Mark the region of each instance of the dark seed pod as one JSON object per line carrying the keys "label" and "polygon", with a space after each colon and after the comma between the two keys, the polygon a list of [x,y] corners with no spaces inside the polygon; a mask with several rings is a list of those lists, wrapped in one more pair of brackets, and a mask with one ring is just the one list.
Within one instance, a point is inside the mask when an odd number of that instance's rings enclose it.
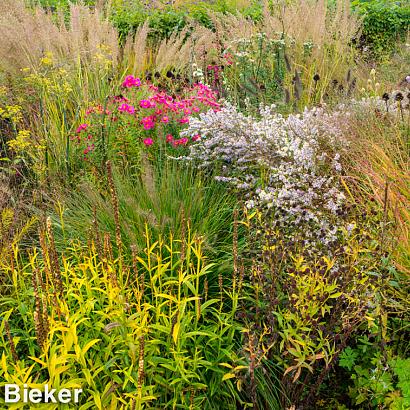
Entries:
{"label": "dark seed pod", "polygon": [[402,101],[404,98],[403,94],[400,92],[398,92],[395,97],[395,100],[398,101]]}
{"label": "dark seed pod", "polygon": [[173,72],[169,70],[168,72],[167,70],[166,77],[168,78],[175,79],[175,76]]}
{"label": "dark seed pod", "polygon": [[315,74],[313,78],[314,81],[316,82],[320,80],[320,78],[319,74]]}
{"label": "dark seed pod", "polygon": [[382,98],[384,101],[388,101],[390,98],[389,94],[386,92],[385,92],[382,97]]}

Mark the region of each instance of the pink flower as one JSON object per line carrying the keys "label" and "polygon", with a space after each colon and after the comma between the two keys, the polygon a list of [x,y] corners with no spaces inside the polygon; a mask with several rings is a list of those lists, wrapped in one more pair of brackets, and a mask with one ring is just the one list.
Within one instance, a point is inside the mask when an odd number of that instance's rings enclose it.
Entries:
{"label": "pink flower", "polygon": [[141,82],[139,78],[137,78],[132,75],[127,75],[122,85],[122,86],[126,88],[137,87],[141,86]]}
{"label": "pink flower", "polygon": [[84,124],[86,123],[82,124],[77,128],[76,133],[80,133],[82,131],[87,129],[88,125],[89,124]]}
{"label": "pink flower", "polygon": [[166,142],[172,142],[173,140],[173,136],[171,134],[167,134],[166,137]]}
{"label": "pink flower", "polygon": [[147,117],[145,117],[141,120],[141,124],[142,124],[145,130],[147,130],[151,129],[155,127],[155,123],[153,117],[151,116]]}
{"label": "pink flower", "polygon": [[85,148],[83,152],[85,156],[86,155],[89,153],[89,152],[94,150],[95,148],[94,144],[90,144],[92,145],[89,145]]}
{"label": "pink flower", "polygon": [[180,119],[179,118],[179,123],[183,124],[185,123],[189,123],[189,118],[185,117],[184,117]]}
{"label": "pink flower", "polygon": [[122,112],[126,112],[132,114],[136,113],[135,112],[135,108],[129,104],[123,103],[118,107],[118,111]]}
{"label": "pink flower", "polygon": [[193,107],[192,110],[194,112],[198,112],[201,110],[197,107]]}
{"label": "pink flower", "polygon": [[188,138],[180,138],[182,139],[174,140],[173,142],[173,146],[175,147],[179,145],[186,145],[188,142]]}
{"label": "pink flower", "polygon": [[141,100],[140,103],[140,107],[145,108],[151,108],[151,102],[148,100]]}
{"label": "pink flower", "polygon": [[168,116],[164,116],[163,118],[162,116],[161,122],[166,123],[170,122],[169,121],[169,117]]}
{"label": "pink flower", "polygon": [[199,133],[198,135],[197,133],[196,135],[192,136],[191,140],[193,141],[197,141],[200,137]]}
{"label": "pink flower", "polygon": [[154,128],[155,124],[152,122],[146,122],[148,123],[143,123],[143,127],[145,130],[149,130],[153,128]]}
{"label": "pink flower", "polygon": [[184,109],[184,114],[186,115],[190,115],[191,114],[191,110],[189,108],[185,108],[187,109]]}
{"label": "pink flower", "polygon": [[151,146],[153,144],[153,140],[151,138],[147,138],[143,140],[143,143],[147,146]]}

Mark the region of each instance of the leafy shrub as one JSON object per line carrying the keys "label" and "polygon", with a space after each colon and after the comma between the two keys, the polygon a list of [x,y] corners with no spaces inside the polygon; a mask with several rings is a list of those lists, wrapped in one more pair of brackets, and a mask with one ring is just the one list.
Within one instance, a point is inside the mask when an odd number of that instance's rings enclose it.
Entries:
{"label": "leafy shrub", "polygon": [[359,343],[355,349],[348,347],[340,355],[339,365],[352,373],[350,377],[354,384],[349,387],[349,394],[355,404],[369,409],[376,407],[394,409],[407,409],[410,405],[410,358],[405,358],[393,355],[392,348],[388,348],[380,349],[379,343],[370,341],[368,337],[359,338]]}
{"label": "leafy shrub", "polygon": [[184,408],[215,408],[215,404],[223,401],[225,408],[236,408],[236,400],[242,402],[230,377],[224,377],[229,366],[239,374],[247,369],[246,359],[235,352],[235,341],[240,335],[241,327],[234,318],[240,290],[227,294],[222,290],[208,285],[208,278],[215,266],[204,259],[201,239],[191,233],[188,225],[184,237],[153,240],[147,230],[145,252],[140,256],[134,251],[132,260],[113,259],[110,240],[107,236],[101,248],[96,242],[88,249],[74,242],[62,258],[55,249],[50,224],[47,235],[42,231],[40,238],[42,258],[34,247],[30,250],[29,264],[21,264],[18,249],[11,265],[3,263],[1,267],[11,278],[16,298],[3,298],[0,326],[0,343],[3,352],[0,369],[1,383],[27,383],[31,388],[45,382],[56,388],[82,387],[84,393],[79,407],[104,409],[111,406],[126,406],[134,408],[178,406]]}
{"label": "leafy shrub", "polygon": [[[199,119],[193,119],[182,135],[202,134],[202,138],[189,147],[189,154],[185,159],[202,168],[211,167],[218,172],[217,179],[228,183],[239,192],[249,214],[249,241],[253,247],[245,257],[252,266],[249,277],[254,295],[246,306],[244,315],[255,340],[259,340],[258,349],[269,352],[268,357],[283,365],[283,383],[291,400],[311,405],[328,373],[335,365],[340,352],[355,338],[355,332],[367,332],[367,325],[376,319],[380,308],[379,292],[388,287],[389,280],[395,280],[394,270],[380,265],[379,252],[386,252],[390,249],[386,242],[386,223],[378,212],[372,209],[373,218],[351,206],[350,201],[353,197],[343,178],[344,171],[340,160],[350,151],[343,130],[355,109],[370,112],[375,106],[384,104],[383,100],[370,99],[339,106],[339,111],[328,112],[324,109],[307,110],[301,115],[290,115],[286,118],[276,113],[273,108],[261,108],[259,119],[243,115],[231,106],[223,107],[221,111],[202,114]],[[389,111],[392,118],[400,117],[403,109],[401,101],[393,101]],[[400,304],[401,296],[397,294],[392,297]]]}
{"label": "leafy shrub", "polygon": [[[349,212],[347,217],[339,217],[354,222],[354,230],[338,230],[336,239],[326,249],[333,256],[320,258],[310,252],[301,235],[287,239],[283,234],[287,228],[277,223],[277,213],[261,212],[248,213],[250,238],[254,245],[244,257],[252,261],[252,269],[249,273],[249,281],[252,285],[253,296],[243,302],[243,316],[260,344],[260,349],[268,349],[268,358],[282,364],[282,384],[291,404],[314,407],[318,396],[326,397],[327,388],[338,390],[334,370],[340,352],[362,332],[373,331],[373,322],[378,320],[379,304],[380,278],[390,278],[386,271],[378,266],[378,229],[369,218],[363,218],[359,212]],[[331,397],[338,396],[335,390]],[[290,405],[284,401],[283,405]]]}
{"label": "leafy shrub", "polygon": [[355,0],[352,4],[354,8],[363,18],[362,28],[361,47],[368,47],[373,54],[379,56],[394,49],[397,40],[403,40],[410,27],[410,5],[406,2],[394,2],[386,0],[373,0],[367,1],[359,0]]}
{"label": "leafy shrub", "polygon": [[155,40],[160,40],[165,38],[169,38],[172,33],[179,32],[191,22],[195,22],[205,27],[214,28],[212,20],[210,16],[214,13],[228,13],[235,14],[239,11],[249,18],[261,19],[262,9],[260,3],[256,1],[248,2],[241,6],[234,1],[218,0],[213,2],[204,1],[190,2],[181,2],[181,4],[173,5],[166,4],[158,7],[154,5],[148,6],[144,5],[139,1],[130,3],[123,0],[118,0],[113,2],[112,18],[113,23],[118,29],[122,38],[124,38],[135,31],[140,25],[147,21],[151,30],[150,37]]}

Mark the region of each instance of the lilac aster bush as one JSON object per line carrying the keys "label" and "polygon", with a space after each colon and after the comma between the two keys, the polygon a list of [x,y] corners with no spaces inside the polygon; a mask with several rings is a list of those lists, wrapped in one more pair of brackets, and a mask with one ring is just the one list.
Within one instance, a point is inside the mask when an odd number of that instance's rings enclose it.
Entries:
{"label": "lilac aster bush", "polygon": [[326,250],[328,244],[335,240],[343,222],[342,214],[345,203],[345,196],[339,182],[339,175],[342,171],[340,156],[336,151],[344,146],[341,131],[336,125],[339,112],[329,113],[323,108],[317,108],[285,117],[275,111],[275,106],[260,107],[260,116],[256,118],[247,116],[228,105],[219,112],[210,111],[191,121],[189,128],[182,133],[183,136],[201,135],[201,139],[196,143],[191,145],[189,155],[181,159],[193,161],[200,167],[217,167],[218,174],[216,178],[241,191],[247,208],[269,213],[274,224],[290,237],[303,232],[304,245],[312,251],[317,253],[318,249]]}
{"label": "lilac aster bush", "polygon": [[206,112],[191,121],[183,136],[200,135],[200,139],[189,146],[189,155],[181,159],[217,173],[217,178],[237,190],[248,211],[248,231],[250,247],[241,255],[242,273],[247,279],[252,297],[241,299],[241,316],[266,353],[268,359],[284,367],[283,380],[288,396],[296,401],[300,399],[301,386],[310,385],[309,400],[345,346],[353,330],[364,322],[365,315],[375,311],[374,278],[366,275],[373,267],[372,253],[375,247],[370,236],[366,238],[367,222],[365,215],[355,215],[355,209],[350,210],[341,180],[344,172],[341,158],[349,148],[343,134],[344,124],[354,112],[343,107],[328,111],[326,107],[307,109],[302,113],[283,116],[277,112],[275,106],[261,106],[257,117],[245,115],[230,105],[217,112]]}

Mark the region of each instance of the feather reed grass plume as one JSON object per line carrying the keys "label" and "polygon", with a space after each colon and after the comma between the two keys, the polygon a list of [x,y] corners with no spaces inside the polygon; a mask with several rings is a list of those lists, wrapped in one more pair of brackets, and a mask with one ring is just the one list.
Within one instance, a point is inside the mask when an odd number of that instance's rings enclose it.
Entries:
{"label": "feather reed grass plume", "polygon": [[189,21],[189,29],[187,28],[178,33],[174,33],[169,39],[164,39],[158,46],[155,57],[155,66],[158,71],[164,71],[170,67],[180,70],[186,70],[194,63],[198,64],[205,61],[205,65],[219,59],[223,50],[228,43],[239,38],[248,38],[257,32],[257,26],[251,21],[242,16],[229,15],[218,13],[208,13],[214,28],[213,30],[205,27],[194,21]]}
{"label": "feather reed grass plume", "polygon": [[147,22],[146,22],[138,28],[133,36],[129,36],[125,42],[123,50],[122,61],[123,67],[129,72],[136,74],[140,74],[144,72],[148,65],[150,60],[150,49],[147,42],[148,38],[149,31],[149,27]]}
{"label": "feather reed grass plume", "polygon": [[335,7],[333,10],[329,5],[327,0],[320,0],[316,1],[308,0],[302,0],[288,4],[282,3],[274,7],[272,11],[266,6],[264,10],[263,27],[269,37],[275,37],[275,33],[282,32],[291,37],[299,44],[311,42],[317,46],[317,51],[320,51],[325,45],[337,42],[342,47],[348,47],[352,38],[358,33],[360,22],[357,16],[352,14],[349,0],[339,0],[335,2]]}
{"label": "feather reed grass plume", "polygon": [[119,49],[117,32],[106,18],[97,10],[92,10],[86,6],[76,5],[70,5],[70,21],[66,24],[62,15],[55,19],[43,9],[39,7],[28,9],[22,0],[3,0],[0,4],[0,35],[2,40],[0,44],[0,68],[6,72],[17,73],[25,67],[36,68],[47,52],[51,52],[56,61],[70,61],[75,64],[79,62],[91,64],[103,48],[106,55],[111,58],[113,65],[117,63],[119,55]]}
{"label": "feather reed grass plume", "polygon": [[188,29],[184,29],[181,33],[175,33],[171,35],[169,39],[166,39],[161,42],[158,47],[155,59],[155,64],[156,70],[160,71],[164,71],[170,67],[175,67],[173,68],[179,69],[183,68],[189,60],[189,48],[188,44],[191,42],[185,42],[186,38],[188,34]]}
{"label": "feather reed grass plume", "polygon": [[258,24],[254,23],[251,19],[248,19],[240,14],[235,15],[231,14],[210,13],[210,18],[215,29],[215,37],[217,37],[223,42],[229,42],[233,40],[242,39],[248,39],[258,32],[260,30]]}
{"label": "feather reed grass plume", "polygon": [[[261,30],[271,39],[282,39],[293,44],[287,48],[286,66],[288,71],[297,69],[305,91],[302,94],[300,89],[296,88],[292,89],[292,96],[299,101],[299,108],[314,102],[321,102],[326,94],[327,90],[335,79],[344,79],[348,68],[353,65],[356,52],[351,40],[360,34],[360,19],[351,12],[349,0],[339,0],[331,4],[326,0],[300,0],[302,1],[288,3],[282,0],[273,7],[265,5],[263,18],[261,24]],[[287,88],[285,92],[285,100],[290,101],[291,78],[286,78]],[[320,78],[320,82],[314,79]]]}

